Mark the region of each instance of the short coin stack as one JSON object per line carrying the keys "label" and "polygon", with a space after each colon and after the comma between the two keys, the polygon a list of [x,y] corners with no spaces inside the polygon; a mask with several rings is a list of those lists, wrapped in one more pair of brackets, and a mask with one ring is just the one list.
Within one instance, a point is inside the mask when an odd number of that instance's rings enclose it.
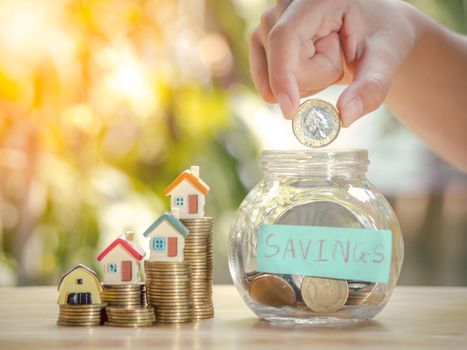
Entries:
{"label": "short coin stack", "polygon": [[383,298],[382,295],[375,293],[376,285],[375,283],[359,282],[349,282],[349,296],[346,305],[359,305],[368,303],[372,303],[377,304],[382,301]]}
{"label": "short coin stack", "polygon": [[193,301],[193,319],[205,319],[214,317],[214,309],[212,299],[213,269],[213,217],[204,217],[193,219],[181,219],[181,221],[189,231],[189,233],[185,241],[184,255],[185,261],[189,262],[191,270],[191,289]]}
{"label": "short coin stack", "polygon": [[151,326],[155,323],[155,318],[154,309],[152,308],[139,307],[135,308],[129,308],[107,307],[106,309],[108,321],[106,325],[110,326],[119,327],[140,327]]}
{"label": "short coin stack", "polygon": [[132,308],[137,308],[147,305],[146,298],[146,289],[145,284],[123,284],[107,285],[103,285],[103,289],[101,293],[101,297],[102,301],[107,303],[109,307]]}
{"label": "short coin stack", "polygon": [[72,305],[68,305],[59,305],[60,309],[58,318],[57,325],[62,326],[97,326],[101,324],[101,321],[105,304],[94,304]]}
{"label": "short coin stack", "polygon": [[145,267],[148,302],[155,310],[156,318],[156,322],[161,323],[180,323],[192,321],[192,303],[190,277],[190,268],[188,262],[173,262],[145,261]]}

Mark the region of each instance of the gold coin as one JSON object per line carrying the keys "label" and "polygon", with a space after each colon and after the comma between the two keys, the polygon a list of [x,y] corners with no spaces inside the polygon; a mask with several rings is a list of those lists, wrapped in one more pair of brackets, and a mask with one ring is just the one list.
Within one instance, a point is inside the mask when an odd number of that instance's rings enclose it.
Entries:
{"label": "gold coin", "polygon": [[107,312],[116,313],[130,313],[128,312],[135,313],[139,313],[137,312],[144,313],[149,313],[155,311],[151,308],[138,307],[136,308],[121,308],[111,307],[107,307],[106,310]]}
{"label": "gold coin", "polygon": [[188,291],[184,293],[172,294],[169,292],[165,293],[155,292],[154,293],[150,295],[151,299],[162,300],[170,300],[179,301],[190,300],[191,298],[191,293]]}
{"label": "gold coin", "polygon": [[99,323],[101,319],[100,317],[90,318],[75,318],[63,317],[63,315],[60,315],[58,318],[59,321],[67,322],[72,323],[91,322],[97,322]]}
{"label": "gold coin", "polygon": [[151,275],[163,275],[161,276],[168,275],[176,275],[174,276],[183,275],[188,275],[190,270],[187,268],[188,269],[174,270],[167,269],[163,270],[164,269],[158,270],[146,270],[145,273]]}
{"label": "gold coin", "polygon": [[109,317],[122,318],[145,318],[149,317],[150,318],[155,316],[154,312],[150,313],[141,313],[133,314],[135,313],[125,314],[120,314],[116,313],[108,314]]}
{"label": "gold coin", "polygon": [[160,300],[155,300],[152,306],[156,309],[164,308],[183,307],[192,307],[192,303],[190,299],[190,301],[179,301],[175,300],[175,301],[168,300],[164,301]]}
{"label": "gold coin", "polygon": [[58,318],[59,321],[69,322],[71,323],[90,322],[100,322],[101,318],[100,317],[84,318],[77,318],[71,317],[73,318],[62,316],[64,315],[60,315]]}
{"label": "gold coin", "polygon": [[152,289],[162,287],[171,286],[169,287],[176,286],[186,286],[190,284],[190,279],[188,278],[184,278],[182,279],[155,279],[152,284],[151,282],[151,287]]}
{"label": "gold coin", "polygon": [[304,277],[301,288],[301,293],[304,303],[313,311],[322,313],[338,311],[347,301],[349,291],[347,281],[343,280],[313,277]]}
{"label": "gold coin", "polygon": [[193,222],[203,222],[207,221],[211,222],[215,220],[214,219],[213,217],[209,217],[205,216],[201,218],[185,218],[179,220],[184,224],[184,225]]}
{"label": "gold coin", "polygon": [[156,320],[157,323],[180,323],[191,322],[192,320],[192,315],[188,316],[180,317],[162,317]]}
{"label": "gold coin", "polygon": [[175,310],[192,310],[192,306],[190,304],[186,305],[188,304],[182,305],[182,304],[180,305],[160,305],[156,307],[155,308],[156,313],[163,311],[167,311],[169,312]]}
{"label": "gold coin", "polygon": [[103,285],[103,290],[126,290],[131,289],[138,290],[145,286],[143,285],[145,284],[134,284],[128,285],[123,284],[119,285]]}
{"label": "gold coin", "polygon": [[192,312],[192,308],[187,306],[183,306],[185,307],[174,307],[166,308],[160,307],[156,309],[156,315],[173,315],[178,313],[179,314],[191,314]]}
{"label": "gold coin", "polygon": [[278,276],[267,274],[256,276],[250,283],[249,288],[249,294],[252,299],[261,304],[269,306],[278,307],[289,305],[294,305],[296,301],[296,296],[293,287],[284,279]]}
{"label": "gold coin", "polygon": [[192,298],[191,295],[176,297],[170,297],[162,295],[158,295],[156,296],[151,296],[151,302],[167,302],[172,301],[170,302],[187,303],[191,303]]}
{"label": "gold coin", "polygon": [[130,302],[141,301],[142,297],[143,296],[140,295],[136,296],[131,297],[131,296],[126,297],[122,296],[116,297],[100,297],[103,299],[108,303],[114,301],[126,301]]}
{"label": "gold coin", "polygon": [[109,290],[104,290],[99,294],[104,295],[108,295],[112,296],[117,295],[136,295],[141,294],[142,291],[140,290],[113,290],[107,289]]}
{"label": "gold coin", "polygon": [[170,302],[187,303],[191,302],[191,295],[180,297],[171,298],[170,296],[160,295],[154,295],[156,296],[151,296],[149,299],[150,303],[154,303],[155,302],[157,303],[162,302]]}
{"label": "gold coin", "polygon": [[295,137],[304,145],[310,147],[321,147],[329,144],[336,138],[339,132],[341,123],[338,110],[331,104],[321,99],[310,99],[301,104],[292,120],[292,127]]}
{"label": "gold coin", "polygon": [[138,323],[140,322],[134,323],[122,323],[110,322],[106,322],[105,324],[106,326],[117,327],[131,327],[135,328],[142,327],[151,327],[155,324],[152,322],[146,322]]}
{"label": "gold coin", "polygon": [[59,312],[60,314],[73,315],[78,315],[76,316],[83,315],[99,315],[103,312],[100,310],[94,310],[88,311],[90,310],[85,311],[79,310],[60,310]]}
{"label": "gold coin", "polygon": [[92,326],[99,326],[100,324],[100,322],[92,322],[74,323],[70,323],[61,321],[57,321],[56,325],[57,324],[59,326],[66,326],[75,327]]}
{"label": "gold coin", "polygon": [[154,321],[156,318],[155,314],[151,316],[143,316],[133,317],[113,316],[109,317],[109,321],[112,322],[125,322],[123,321],[132,322],[147,322]]}
{"label": "gold coin", "polygon": [[197,320],[201,320],[214,318],[214,312],[213,314],[207,315],[194,315],[192,316],[192,320],[196,321]]}
{"label": "gold coin", "polygon": [[167,262],[151,261],[145,260],[145,266],[147,266],[157,268],[173,269],[180,268],[186,268],[187,266],[188,265],[184,262]]}
{"label": "gold coin", "polygon": [[192,315],[187,315],[185,316],[162,316],[157,319],[156,322],[168,322],[166,321],[173,322],[187,322],[191,321],[192,317]]}
{"label": "gold coin", "polygon": [[68,309],[72,310],[85,309],[96,309],[103,308],[107,305],[104,303],[100,304],[84,304],[70,305],[66,304],[60,305],[60,309]]}
{"label": "gold coin", "polygon": [[190,292],[190,285],[189,283],[185,285],[162,286],[158,286],[158,287],[153,289],[151,292],[152,295],[159,294],[165,294],[169,295],[174,294],[181,294],[179,293],[185,294],[189,294]]}

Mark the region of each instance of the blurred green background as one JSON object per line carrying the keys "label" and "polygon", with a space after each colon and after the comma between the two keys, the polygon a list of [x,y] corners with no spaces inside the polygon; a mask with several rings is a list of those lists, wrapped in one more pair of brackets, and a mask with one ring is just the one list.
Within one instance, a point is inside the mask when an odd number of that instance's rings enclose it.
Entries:
{"label": "blurred green background", "polygon": [[[262,148],[298,148],[277,108],[263,103],[256,94],[249,77],[247,50],[248,34],[266,8],[274,2],[259,0],[87,0],[2,0],[0,7],[0,285],[56,284],[61,274],[79,262],[98,270],[96,255],[123,230],[132,229],[140,236],[144,229],[168,207],[169,200],[161,192],[180,172],[192,165],[201,165],[201,177],[212,187],[207,199],[207,214],[215,218],[216,283],[230,283],[226,256],[228,231],[236,209],[246,194],[262,175],[257,161]],[[369,179],[387,195],[399,215],[406,243],[406,254],[400,284],[467,285],[467,178],[438,159],[384,109],[380,109],[349,134],[342,136],[342,146],[369,148],[374,170]],[[460,0],[419,0],[412,3],[450,28],[466,33],[467,2]],[[330,89],[323,94],[331,100],[337,98],[338,90]],[[414,159],[420,160],[415,171],[407,166]],[[395,177],[385,174],[389,161]],[[376,140],[367,144],[358,144],[359,139]]]}

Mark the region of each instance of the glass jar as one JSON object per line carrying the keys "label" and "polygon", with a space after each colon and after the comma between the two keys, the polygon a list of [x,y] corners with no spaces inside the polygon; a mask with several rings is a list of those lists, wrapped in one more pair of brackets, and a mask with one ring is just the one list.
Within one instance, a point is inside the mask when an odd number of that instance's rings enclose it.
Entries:
{"label": "glass jar", "polygon": [[264,177],[252,190],[240,205],[230,232],[229,267],[235,285],[246,304],[259,317],[271,321],[312,324],[333,323],[343,324],[372,318],[383,309],[396,285],[403,259],[403,241],[398,220],[386,198],[365,177],[369,163],[367,150],[306,150],[301,151],[264,151],[261,157]]}

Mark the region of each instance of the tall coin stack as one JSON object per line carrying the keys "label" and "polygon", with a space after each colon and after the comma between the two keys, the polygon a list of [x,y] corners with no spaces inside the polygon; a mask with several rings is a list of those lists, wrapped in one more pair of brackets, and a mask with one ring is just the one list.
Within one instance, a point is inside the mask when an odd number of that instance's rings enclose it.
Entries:
{"label": "tall coin stack", "polygon": [[184,219],[179,219],[189,231],[189,233],[185,241],[184,256],[186,262],[189,262],[191,270],[191,289],[193,304],[193,319],[205,319],[214,317],[214,309],[212,300],[213,266],[214,259],[213,254],[213,217],[202,217],[204,218]]}
{"label": "tall coin stack", "polygon": [[57,325],[62,326],[97,326],[101,324],[101,320],[103,315],[105,304],[93,304],[73,305],[69,305],[65,304],[63,305],[59,305],[59,315]]}
{"label": "tall coin stack", "polygon": [[155,310],[156,318],[156,322],[161,323],[182,323],[192,321],[192,303],[190,279],[190,268],[188,262],[171,262],[145,261],[145,267],[148,302]]}

